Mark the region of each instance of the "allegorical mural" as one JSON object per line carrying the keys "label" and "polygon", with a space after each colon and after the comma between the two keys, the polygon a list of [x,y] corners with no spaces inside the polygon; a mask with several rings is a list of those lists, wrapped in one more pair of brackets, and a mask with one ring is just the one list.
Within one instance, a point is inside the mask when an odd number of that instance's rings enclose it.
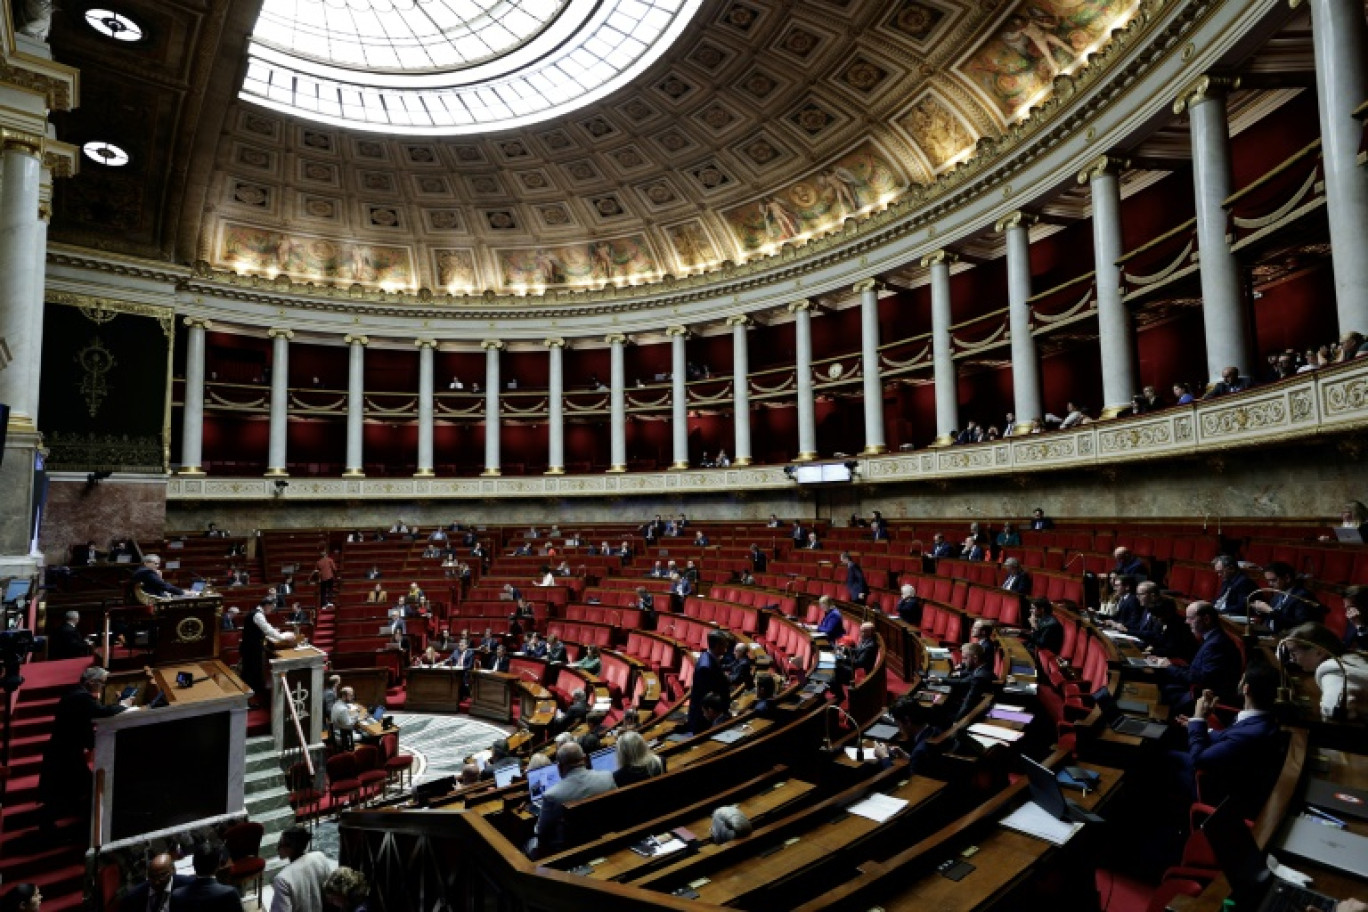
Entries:
{"label": "allegorical mural", "polygon": [[597,240],[591,242],[529,248],[495,250],[502,284],[506,288],[532,288],[562,286],[585,286],[624,279],[657,277],[661,271],[643,235]]}
{"label": "allegorical mural", "polygon": [[954,113],[936,96],[927,93],[899,121],[924,154],[933,172],[943,169],[947,164],[973,147],[976,138]]}
{"label": "allegorical mural", "polygon": [[711,265],[719,259],[712,241],[699,221],[693,220],[666,228],[666,233],[675,252],[679,266],[688,268]]}
{"label": "allegorical mural", "polygon": [[1004,116],[1012,117],[1049,88],[1053,79],[1062,72],[1073,69],[1087,50],[1095,45],[1115,26],[1120,15],[1132,4],[1132,0],[1025,0],[1002,23],[998,28],[959,68],[970,79],[996,104]]}
{"label": "allegorical mural", "polygon": [[437,249],[433,251],[434,273],[438,290],[462,291],[476,289],[480,285],[473,251],[469,249],[455,248],[457,249]]}
{"label": "allegorical mural", "polygon": [[379,285],[411,285],[415,277],[410,249],[403,247],[379,245],[282,232],[278,230],[229,223],[224,226],[220,241],[218,263],[229,268],[241,268],[260,273],[274,270],[296,279],[334,280]]}
{"label": "allegorical mural", "polygon": [[723,216],[744,250],[758,250],[799,236],[834,227],[844,219],[880,202],[894,197],[906,187],[905,182],[888,159],[871,144],[867,143],[810,175],[756,200],[727,211]]}

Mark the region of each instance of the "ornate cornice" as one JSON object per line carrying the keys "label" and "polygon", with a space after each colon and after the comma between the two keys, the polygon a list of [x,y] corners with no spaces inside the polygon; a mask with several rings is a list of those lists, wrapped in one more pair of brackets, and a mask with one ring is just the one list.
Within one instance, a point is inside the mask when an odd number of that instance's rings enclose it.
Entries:
{"label": "ornate cornice", "polygon": [[79,92],[79,74],[76,69],[56,62],[25,55],[21,58],[11,59],[0,59],[0,84],[11,86],[43,96],[48,109],[58,111],[70,111],[76,106]]}
{"label": "ornate cornice", "polygon": [[800,312],[810,312],[816,310],[816,305],[811,299],[802,299],[788,304],[786,308],[788,312],[796,314]]}
{"label": "ornate cornice", "polygon": [[750,328],[757,324],[749,315],[734,315],[726,318],[725,325],[734,328],[739,327]]}
{"label": "ornate cornice", "polygon": [[170,338],[174,330],[175,313],[171,308],[101,296],[94,296],[51,290],[47,290],[43,299],[48,303],[77,307],[98,322],[103,322],[102,316],[106,314],[125,314],[152,317],[158,320],[164,333]]}
{"label": "ornate cornice", "polygon": [[1174,115],[1180,115],[1198,103],[1209,98],[1223,98],[1229,93],[1239,88],[1240,80],[1238,76],[1233,77],[1208,74],[1203,74],[1192,81],[1179,93],[1173,104]]}

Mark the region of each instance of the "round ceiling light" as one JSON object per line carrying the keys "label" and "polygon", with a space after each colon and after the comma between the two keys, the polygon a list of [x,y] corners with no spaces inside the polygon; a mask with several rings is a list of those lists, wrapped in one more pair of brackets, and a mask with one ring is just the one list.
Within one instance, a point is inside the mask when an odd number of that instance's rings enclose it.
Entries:
{"label": "round ceiling light", "polygon": [[82,150],[86,157],[95,162],[110,167],[121,167],[129,164],[130,158],[128,153],[120,147],[104,141],[93,141],[83,144]]}
{"label": "round ceiling light", "polygon": [[142,39],[144,35],[142,28],[130,18],[110,10],[99,8],[92,8],[85,13],[85,19],[92,28],[107,37],[126,42],[134,42]]}

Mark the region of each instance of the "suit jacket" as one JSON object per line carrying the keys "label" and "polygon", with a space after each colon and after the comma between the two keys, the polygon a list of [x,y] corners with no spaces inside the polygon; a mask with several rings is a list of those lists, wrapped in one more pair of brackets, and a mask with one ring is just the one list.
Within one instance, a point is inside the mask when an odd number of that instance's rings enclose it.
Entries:
{"label": "suit jacket", "polygon": [[920,598],[914,596],[900,599],[896,606],[898,616],[904,621],[914,626],[920,626],[922,615],[922,604]]}
{"label": "suit jacket", "polygon": [[768,557],[761,551],[752,551],[750,555],[753,572],[758,573],[764,573],[767,567]]}
{"label": "suit jacket", "polygon": [[1062,624],[1051,615],[1044,616],[1040,623],[1026,638],[1026,642],[1029,647],[1038,650],[1042,649],[1058,655],[1062,650],[1064,644],[1065,634]]}
{"label": "suit jacket", "polygon": [[690,697],[688,720],[688,731],[695,733],[705,731],[709,726],[703,714],[703,704],[707,694],[716,693],[726,700],[730,701],[730,683],[719,659],[705,649],[700,655],[696,665]]}
{"label": "suit jacket", "polygon": [[960,679],[961,686],[966,682],[964,689],[964,695],[955,717],[956,721],[966,716],[980,701],[984,695],[994,690],[996,686],[996,676],[991,666],[986,663],[974,669],[967,678]]}
{"label": "suit jacket", "polygon": [[838,642],[844,634],[845,630],[844,620],[839,609],[833,606],[826,612],[818,626],[818,633],[825,635],[832,644]]}
{"label": "suit jacket", "polygon": [[956,552],[955,546],[948,542],[943,542],[934,546],[931,555],[934,558],[951,558],[955,556]]}
{"label": "suit jacket", "polygon": [[1028,571],[1021,569],[1007,578],[1003,584],[1003,588],[1009,591],[1025,595],[1031,594],[1032,584],[1032,579]]}
{"label": "suit jacket", "polygon": [[282,869],[273,882],[274,897],[269,912],[313,912],[324,908],[322,887],[327,878],[338,865],[320,851],[311,851],[295,860]]}
{"label": "suit jacket", "polygon": [[1319,623],[1324,619],[1325,610],[1305,587],[1295,583],[1285,592],[1271,596],[1267,601],[1274,609],[1272,614],[1267,616],[1269,625],[1274,632],[1285,631],[1304,623],[1313,622]]}
{"label": "suit jacket", "polygon": [[171,894],[169,908],[170,912],[241,912],[242,904],[238,893],[233,887],[221,884],[211,877],[196,877],[189,884],[176,888]]}
{"label": "suit jacket", "polygon": [[491,658],[490,670],[497,672],[508,673],[510,669],[510,664],[509,657],[506,655],[500,658]]}
{"label": "suit jacket", "polygon": [[[149,912],[149,897],[151,886],[148,881],[144,881],[135,887],[124,897],[119,906],[119,912]],[[175,874],[170,885],[170,892],[194,883],[196,878],[190,875]],[[169,910],[169,904],[162,909]]]}
{"label": "suit jacket", "polygon": [[742,686],[748,690],[753,684],[753,668],[749,659],[745,658],[733,663],[728,671],[729,682],[733,686]]}
{"label": "suit jacket", "polygon": [[1256,816],[1271,790],[1282,766],[1281,746],[1278,723],[1271,713],[1259,713],[1239,720],[1224,730],[1210,731],[1204,719],[1194,719],[1188,723],[1187,764],[1193,772],[1204,772],[1203,798],[1220,800],[1213,792],[1229,797],[1238,803],[1247,820]]}
{"label": "suit jacket", "polygon": [[1223,579],[1214,603],[1218,611],[1239,615],[1247,614],[1247,599],[1256,592],[1257,586],[1253,580],[1242,572],[1227,580]]}
{"label": "suit jacket", "polygon": [[1173,704],[1182,691],[1212,689],[1223,702],[1233,700],[1237,692],[1239,680],[1242,674],[1242,662],[1238,646],[1220,630],[1212,630],[1202,641],[1189,664],[1185,666],[1172,665],[1163,670],[1167,684],[1166,695]]}
{"label": "suit jacket", "polygon": [[90,647],[78,628],[68,622],[64,622],[57,630],[51,638],[48,649],[48,659],[61,659],[81,657],[90,655]]}
{"label": "suit jacket", "polygon": [[566,838],[564,806],[568,803],[610,791],[616,788],[612,772],[596,771],[581,767],[572,771],[543,794],[541,810],[536,825],[539,856],[545,856],[561,850],[566,844]]}
{"label": "suit jacket", "polygon": [[877,661],[879,647],[877,639],[867,640],[862,639],[850,650],[850,663],[852,670],[858,669],[862,670],[867,674],[871,673]]}
{"label": "suit jacket", "polygon": [[1131,635],[1139,636],[1145,620],[1147,613],[1133,592],[1120,599],[1114,617]]}
{"label": "suit jacket", "polygon": [[141,566],[133,574],[132,581],[141,586],[144,593],[151,596],[165,596],[172,595],[179,596],[184,594],[184,590],[168,583],[157,573],[146,566]]}
{"label": "suit jacket", "polygon": [[868,593],[868,585],[864,574],[859,564],[851,563],[847,567],[845,586],[850,601],[861,602]]}

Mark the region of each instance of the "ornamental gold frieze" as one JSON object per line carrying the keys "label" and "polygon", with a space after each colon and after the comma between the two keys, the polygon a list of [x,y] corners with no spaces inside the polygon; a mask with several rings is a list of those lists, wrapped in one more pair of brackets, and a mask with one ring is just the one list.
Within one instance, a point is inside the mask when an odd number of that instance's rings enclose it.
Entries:
{"label": "ornamental gold frieze", "polygon": [[1334,421],[1357,417],[1368,408],[1368,378],[1361,376],[1321,383],[1321,399],[1323,420]]}

